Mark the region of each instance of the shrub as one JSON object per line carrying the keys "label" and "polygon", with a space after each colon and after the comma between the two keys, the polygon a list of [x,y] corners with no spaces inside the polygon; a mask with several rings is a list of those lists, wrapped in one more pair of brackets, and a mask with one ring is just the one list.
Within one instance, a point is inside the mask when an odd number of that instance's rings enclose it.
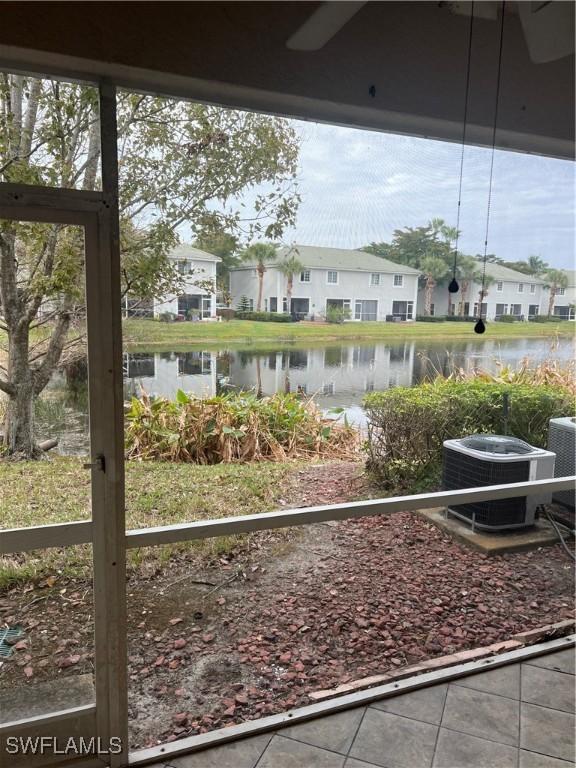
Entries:
{"label": "shrub", "polygon": [[501,315],[497,320],[497,322],[509,323],[513,323],[517,321],[519,319],[513,315]]}
{"label": "shrub", "polygon": [[537,315],[530,318],[529,319],[530,322],[542,323],[551,322],[558,322],[564,319],[559,316],[551,315],[552,316],[544,315]]}
{"label": "shrub", "polygon": [[349,320],[351,317],[351,312],[349,308],[332,307],[328,307],[326,311],[326,321],[329,323],[338,324],[342,324],[345,320]]}
{"label": "shrub", "polygon": [[237,310],[239,312],[246,312],[250,311],[250,302],[248,298],[244,295],[242,295],[239,300]]}
{"label": "shrub", "polygon": [[163,312],[158,315],[158,319],[162,322],[168,323],[173,322],[174,322],[176,316],[173,313],[169,312]]}
{"label": "shrub", "polygon": [[292,319],[290,315],[285,313],[264,312],[246,311],[237,311],[234,316],[238,319],[265,322],[277,322],[284,323],[291,322]]}
{"label": "shrub", "polygon": [[133,398],[126,416],[126,444],[128,458],[206,464],[215,464],[223,462],[280,461],[297,457],[350,457],[357,451],[358,432],[345,423],[341,424],[324,418],[311,400],[303,401],[294,394],[277,394],[271,397],[259,398],[249,393],[233,393],[205,399],[197,398],[178,390],[176,402],[161,398],[153,399],[146,395],[140,398]]}
{"label": "shrub", "polygon": [[367,465],[384,487],[400,491],[408,490],[415,491],[439,484],[443,441],[476,433],[493,433],[502,434],[505,430],[503,399],[505,393],[509,394],[508,432],[536,446],[545,447],[547,440],[548,422],[550,418],[569,415],[574,411],[574,399],[564,388],[532,383],[506,383],[476,379],[461,381],[440,378],[433,382],[409,388],[394,388],[384,392],[374,392],[366,396],[364,403],[368,418]]}
{"label": "shrub", "polygon": [[228,308],[217,308],[216,313],[217,316],[220,317],[226,321],[229,321],[234,318],[236,313],[234,309],[226,307]]}
{"label": "shrub", "polygon": [[433,316],[421,315],[417,315],[415,319],[419,322],[473,322],[477,319],[471,316],[449,315],[437,315]]}

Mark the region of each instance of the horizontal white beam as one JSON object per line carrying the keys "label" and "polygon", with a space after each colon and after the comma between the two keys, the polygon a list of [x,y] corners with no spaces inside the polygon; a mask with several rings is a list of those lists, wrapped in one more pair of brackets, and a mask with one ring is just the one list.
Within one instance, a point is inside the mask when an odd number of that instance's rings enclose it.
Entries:
{"label": "horizontal white beam", "polygon": [[[135,548],[211,538],[287,527],[358,518],[401,511],[411,511],[427,507],[436,507],[519,497],[574,489],[576,476],[559,478],[458,490],[444,491],[355,502],[295,509],[156,527],[128,530],[126,536],[126,548]],[[92,541],[92,521],[82,521],[25,528],[11,529],[0,531],[0,555],[19,552],[88,543]]]}
{"label": "horizontal white beam", "polygon": [[19,729],[24,727],[31,730],[36,728],[61,722],[65,720],[77,720],[82,717],[93,716],[96,711],[96,704],[87,704],[63,710],[60,710],[15,721],[11,721],[0,724],[0,733],[5,734]]}
{"label": "horizontal white beam", "polygon": [[576,476],[570,477],[460,490],[444,491],[332,505],[320,506],[203,521],[159,527],[131,530],[127,532],[126,548],[152,546],[274,529],[323,522],[358,518],[401,511],[409,511],[428,506],[435,507],[487,501],[525,496],[535,493],[569,490],[574,487]]}
{"label": "horizontal white beam", "polygon": [[74,207],[74,203],[81,207],[88,203],[91,208],[100,204],[107,199],[103,191],[97,191],[79,189],[0,182],[0,198],[13,203],[15,199],[18,203],[30,200],[57,207]]}
{"label": "horizontal white beam", "polygon": [[79,521],[77,522],[63,523],[22,528],[0,530],[0,556],[12,553],[90,543],[92,539],[92,521]]}

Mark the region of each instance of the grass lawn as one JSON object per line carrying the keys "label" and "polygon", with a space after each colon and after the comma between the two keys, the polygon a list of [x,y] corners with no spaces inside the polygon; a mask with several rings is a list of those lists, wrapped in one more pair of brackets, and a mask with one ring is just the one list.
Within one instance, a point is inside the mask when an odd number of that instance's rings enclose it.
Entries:
{"label": "grass lawn", "polygon": [[[210,466],[153,462],[126,462],[126,528],[141,528],[220,517],[273,511],[280,494],[282,483],[301,467],[301,463],[275,463],[225,464]],[[48,460],[35,462],[0,462],[0,528],[24,527],[89,519],[90,473],[82,467],[82,459],[54,456]],[[80,546],[0,558],[0,588],[15,582],[37,577],[55,570],[88,575],[89,547]],[[129,565],[135,567],[145,560],[149,563],[165,561],[175,550],[196,547],[211,552],[225,551],[237,541],[238,536],[186,544],[129,551]]]}
{"label": "grass lawn", "polygon": [[473,324],[458,322],[427,323],[423,322],[405,323],[351,322],[340,325],[316,323],[296,323],[292,324],[238,320],[226,322],[187,322],[165,323],[149,319],[128,319],[123,322],[124,343],[131,348],[150,348],[156,346],[174,349],[179,345],[199,345],[206,346],[238,345],[287,344],[309,342],[351,340],[397,340],[401,338],[428,338],[442,341],[448,338],[474,340],[519,338],[524,337],[552,337],[556,335],[569,336],[575,333],[576,323],[567,321],[548,323],[489,323],[485,334],[481,337],[473,332]]}

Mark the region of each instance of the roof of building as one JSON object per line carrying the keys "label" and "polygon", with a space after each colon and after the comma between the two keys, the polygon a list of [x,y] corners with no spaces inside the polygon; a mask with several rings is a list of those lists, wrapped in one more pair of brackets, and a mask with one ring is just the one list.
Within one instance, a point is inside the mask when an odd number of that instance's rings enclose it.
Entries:
{"label": "roof of building", "polygon": [[[279,261],[289,253],[293,253],[304,266],[308,268],[388,273],[397,274],[418,275],[419,271],[410,267],[392,262],[388,260],[372,254],[357,250],[315,246],[298,245],[278,247]],[[237,268],[253,268],[255,264],[247,263]],[[271,263],[270,268],[275,265]]]}
{"label": "roof of building", "polygon": [[169,255],[171,258],[178,259],[198,260],[207,261],[220,262],[222,258],[188,244],[180,244],[172,249]]}
{"label": "roof of building", "polygon": [[[486,274],[499,281],[531,283],[543,285],[545,281],[533,275],[529,275],[496,263],[488,262],[486,264]],[[482,264],[482,259],[477,260]]]}

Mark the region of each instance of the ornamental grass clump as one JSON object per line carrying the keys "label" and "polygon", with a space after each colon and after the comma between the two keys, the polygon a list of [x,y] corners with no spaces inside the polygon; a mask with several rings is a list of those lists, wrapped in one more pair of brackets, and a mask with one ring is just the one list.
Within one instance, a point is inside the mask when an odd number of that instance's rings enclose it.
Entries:
{"label": "ornamental grass clump", "polygon": [[127,457],[131,459],[185,462],[207,465],[232,462],[275,461],[306,457],[349,458],[358,451],[358,432],[349,425],[325,417],[311,400],[303,400],[293,394],[279,394],[261,398],[249,393],[233,393],[203,399],[189,395],[179,390],[175,401],[144,395],[140,398],[133,398],[126,413],[126,437]]}

